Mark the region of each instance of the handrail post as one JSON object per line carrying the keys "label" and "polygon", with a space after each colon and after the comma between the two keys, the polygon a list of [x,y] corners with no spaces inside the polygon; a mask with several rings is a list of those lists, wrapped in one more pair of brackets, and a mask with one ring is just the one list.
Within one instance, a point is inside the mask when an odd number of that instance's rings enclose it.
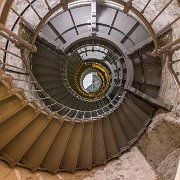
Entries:
{"label": "handrail post", "polygon": [[153,56],[157,56],[162,54],[163,53],[167,51],[171,52],[171,49],[174,48],[172,47],[177,45],[178,48],[177,48],[173,50],[178,50],[179,46],[180,42],[180,38],[179,38],[174,41],[164,46],[159,49],[154,50],[152,53]]}
{"label": "handrail post", "polygon": [[[25,47],[31,51],[32,52],[36,52],[37,50],[37,48],[35,47],[36,46],[29,43],[13,32],[11,31],[7,28],[1,23],[0,24],[0,31],[2,31],[6,33],[7,34],[13,38],[11,38],[13,42],[14,39],[14,44],[16,41],[18,45],[18,42],[20,46],[21,45]],[[7,38],[10,40],[9,38],[11,37]]]}

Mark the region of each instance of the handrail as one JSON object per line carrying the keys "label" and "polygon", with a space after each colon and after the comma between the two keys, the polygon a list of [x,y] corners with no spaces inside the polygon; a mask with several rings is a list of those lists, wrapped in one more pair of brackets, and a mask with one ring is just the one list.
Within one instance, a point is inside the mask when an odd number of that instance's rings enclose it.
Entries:
{"label": "handrail", "polygon": [[10,8],[12,5],[14,0],[6,0],[5,4],[0,17],[0,24],[1,22],[4,26],[5,24],[10,10]]}

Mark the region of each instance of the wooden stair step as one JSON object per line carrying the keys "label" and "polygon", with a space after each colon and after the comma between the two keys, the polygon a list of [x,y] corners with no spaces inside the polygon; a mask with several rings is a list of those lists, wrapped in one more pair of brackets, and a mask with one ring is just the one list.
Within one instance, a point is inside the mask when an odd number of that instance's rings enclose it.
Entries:
{"label": "wooden stair step", "polygon": [[114,111],[119,122],[125,134],[129,144],[131,145],[131,141],[135,142],[133,141],[137,140],[137,135],[135,130],[131,125],[128,120],[125,116],[121,110],[121,104],[119,108],[118,108]]}
{"label": "wooden stair step", "polygon": [[146,124],[147,121],[149,121],[150,117],[143,111],[133,102],[129,99],[127,98],[125,98],[124,100],[124,104],[125,102],[130,110],[131,108],[131,112],[132,110],[133,112],[143,124]]}
{"label": "wooden stair step", "polygon": [[78,154],[79,156],[79,151],[81,143],[83,131],[84,125],[84,123],[78,123],[76,122],[73,128],[70,139],[69,140],[68,144],[65,151],[64,155],[60,164],[60,169],[63,169],[67,171],[71,171],[74,172],[76,168],[77,164]]}
{"label": "wooden stair step", "polygon": [[121,108],[121,109],[123,113],[130,123],[131,125],[135,130],[138,135],[139,135],[139,131],[140,133],[142,129],[144,129],[142,122],[141,122],[133,112],[133,110],[132,112],[126,104],[122,103]]}
{"label": "wooden stair step", "polygon": [[94,166],[95,165],[96,165],[104,163],[105,165],[106,161],[106,156],[104,140],[103,133],[102,123],[102,119],[100,120],[95,120],[93,123],[94,127],[93,125],[93,161],[92,161]]}
{"label": "wooden stair step", "polygon": [[75,124],[67,121],[64,121],[62,126],[55,138],[44,158],[41,164],[41,167],[50,171],[53,173],[56,173],[59,169],[60,164],[62,159],[71,134],[74,125]]}
{"label": "wooden stair step", "polygon": [[23,105],[21,100],[14,95],[10,96],[6,97],[8,98],[2,100],[1,102],[0,100],[0,114],[1,114],[0,118],[0,122],[2,122],[7,118],[14,114],[15,113],[16,113],[23,108],[24,108],[25,105]]}
{"label": "wooden stair step", "polygon": [[109,118],[110,117],[106,117],[102,119],[103,130],[104,138],[105,145],[106,159],[110,159],[117,156],[118,154],[118,147],[117,147],[113,132]]}
{"label": "wooden stair step", "polygon": [[5,86],[1,81],[0,84],[0,99],[8,95],[9,93],[9,91],[7,87],[5,87]]}
{"label": "wooden stair step", "polygon": [[37,170],[39,167],[42,161],[51,145],[60,128],[61,128],[62,122],[58,119],[52,119],[51,121],[43,131],[32,145],[28,150],[24,156],[23,157],[21,161],[26,166],[34,170]]}
{"label": "wooden stair step", "polygon": [[34,142],[44,129],[50,121],[47,117],[47,116],[41,113],[38,117],[37,117],[25,128],[11,141],[1,150],[1,153],[3,157],[4,158],[9,162],[11,166],[15,165],[18,161],[20,161],[22,157]]}
{"label": "wooden stair step", "polygon": [[137,96],[130,94],[132,93],[127,93],[127,95],[125,96],[129,97],[127,98],[134,102],[137,106],[147,114],[150,116],[152,116],[154,113],[156,109],[156,108],[151,105],[138,97],[135,97]]}
{"label": "wooden stair step", "polygon": [[15,114],[2,123],[0,127],[0,149],[1,149],[9,142],[21,131],[39,114],[34,111],[36,110],[28,106],[26,106],[20,111]]}
{"label": "wooden stair step", "polygon": [[84,170],[84,168],[91,169],[92,165],[92,155],[93,151],[92,153],[93,147],[93,123],[91,122],[86,122],[84,125],[83,135],[82,138],[81,145],[78,158],[77,164],[77,168],[79,169],[83,168]]}
{"label": "wooden stair step", "polygon": [[123,151],[124,149],[128,149],[129,147],[128,141],[126,137],[125,133],[122,128],[117,118],[115,113],[113,113],[109,115],[109,117],[112,129],[113,129],[113,131],[116,142],[119,152]]}

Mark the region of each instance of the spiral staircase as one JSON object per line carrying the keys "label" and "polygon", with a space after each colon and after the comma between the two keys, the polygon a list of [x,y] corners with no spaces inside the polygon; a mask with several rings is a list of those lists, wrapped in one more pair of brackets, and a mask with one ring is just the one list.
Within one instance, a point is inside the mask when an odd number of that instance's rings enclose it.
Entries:
{"label": "spiral staircase", "polygon": [[[3,53],[3,58],[0,62],[1,66],[0,75],[0,159],[7,162],[11,167],[17,165],[23,166],[35,171],[40,169],[55,173],[59,171],[66,171],[73,172],[79,169],[90,169],[94,166],[107,163],[111,159],[119,157],[123,153],[131,148],[148,127],[157,108],[161,107],[170,111],[173,107],[157,99],[161,84],[161,59],[151,54],[159,54],[168,53],[179,41],[173,42],[160,48],[154,32],[149,22],[144,18],[143,13],[150,2],[150,0],[141,12],[134,8],[131,1],[109,1],[105,3],[98,3],[94,0],[90,2],[76,1],[61,1],[52,7],[50,1],[44,0],[43,4],[48,8],[43,18],[39,13],[34,1],[25,0],[27,4],[20,13],[16,10],[12,0],[8,0],[4,4],[1,15],[0,24],[0,34],[6,45],[0,49]],[[30,9],[40,21],[35,30],[25,14]],[[18,18],[10,30],[4,26],[10,12],[16,14]],[[170,70],[179,89],[179,81],[177,75],[170,64]],[[19,66],[12,63],[13,59],[20,61]],[[19,29],[16,33],[15,28],[19,23]],[[135,15],[129,14],[131,10]],[[136,19],[135,14],[140,20]],[[166,29],[170,27],[171,23]]]}

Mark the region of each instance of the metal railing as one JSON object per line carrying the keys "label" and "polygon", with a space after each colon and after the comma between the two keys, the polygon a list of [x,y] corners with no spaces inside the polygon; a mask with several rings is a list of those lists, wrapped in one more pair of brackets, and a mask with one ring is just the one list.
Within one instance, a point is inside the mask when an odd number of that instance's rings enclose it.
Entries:
{"label": "metal railing", "polygon": [[[95,52],[102,53],[105,57],[106,55],[107,59],[99,59],[98,62],[103,63],[105,66],[106,62],[109,62],[109,64],[113,64],[115,67],[113,71],[117,71],[117,76],[116,78],[120,80],[114,85],[115,87],[118,86],[118,87],[122,85],[122,77],[120,76],[120,72],[117,70],[122,68],[121,67],[122,62],[119,63],[121,64],[117,64],[117,61],[118,63],[121,59],[125,64],[124,58],[120,59],[118,54],[117,56],[113,51],[106,47],[102,45],[98,44],[93,44],[95,45],[89,44],[88,44],[80,46],[78,49],[76,49],[72,52],[70,57],[73,55],[74,58],[78,57],[80,55],[84,53],[92,52],[97,53]],[[67,62],[63,62],[60,66],[61,66],[61,78],[63,79],[64,83],[68,89],[71,93],[72,94],[82,100],[86,101],[88,100],[80,96],[79,95],[74,89],[73,90],[68,80],[68,75],[66,64],[67,66]],[[75,59],[72,58],[71,57],[68,61],[68,63],[72,64],[71,60],[72,61],[76,63]],[[98,49],[97,49],[94,47],[103,48],[107,51],[106,52],[102,50]],[[86,47],[92,47],[92,50],[87,50]],[[113,57],[108,54],[110,51],[113,55]],[[86,60],[82,59],[81,58],[81,63],[82,63]],[[80,49],[85,49],[79,52],[78,52]],[[124,73],[125,69],[122,69],[123,73]],[[77,52],[78,54],[77,56],[76,54]],[[75,53],[75,57],[74,57],[73,53],[74,55]],[[75,67],[74,71],[76,69]],[[102,99],[104,97],[103,95]],[[89,100],[87,101],[92,101],[90,100]],[[71,72],[70,74],[72,74]],[[112,75],[112,72],[111,73]],[[114,78],[113,79],[114,81]]]}
{"label": "metal railing", "polygon": [[[3,59],[0,61],[2,69],[6,66],[16,70],[22,76],[21,78],[17,77],[13,77],[13,80],[16,81],[23,82],[24,86],[22,87],[27,87],[31,86],[31,89],[24,89],[25,92],[32,94],[31,98],[38,102],[39,106],[43,108],[49,108],[57,104],[60,106],[63,106],[57,102],[46,93],[39,84],[33,74],[30,68],[26,58],[21,56],[20,50],[19,49],[19,54],[13,53],[15,52],[8,49],[8,43],[10,42],[20,49],[24,49],[30,53],[36,52],[35,43],[39,33],[42,28],[50,17],[55,13],[61,8],[66,9],[68,4],[77,2],[75,0],[59,1],[54,5],[51,5],[50,1],[46,0],[43,1],[45,6],[47,7],[47,12],[42,18],[37,10],[34,6],[35,0],[31,1],[27,0],[26,1],[28,5],[24,7],[24,9],[20,14],[13,6],[13,0],[6,0],[3,5],[3,8],[1,13],[0,22],[0,35],[6,40],[5,48],[0,47],[0,51],[4,53]],[[157,39],[156,34],[152,27],[152,26],[167,8],[173,1],[173,0],[168,1],[165,5],[154,18],[150,22],[145,18],[144,13],[151,2],[151,0],[148,0],[143,9],[139,10],[134,7],[132,3],[136,0],[130,0],[126,2],[122,0],[111,0],[117,5],[123,7],[124,12],[127,13],[131,12],[132,14],[142,22],[150,34],[154,43],[155,49],[153,53],[156,56],[164,54],[162,53],[167,53],[171,54],[172,52],[176,51],[180,48],[179,44],[180,42],[180,38],[162,47],[160,47]],[[21,21],[26,24],[34,33],[31,41],[28,41],[19,36],[15,29],[16,29],[17,24]],[[168,66],[171,74],[175,82],[180,94],[180,82],[178,76],[179,74],[174,71],[172,64],[180,61],[173,62],[169,57],[168,62]],[[24,13],[30,8],[36,15],[39,20],[34,26],[31,24],[34,24],[25,18]],[[11,55],[20,60],[21,60],[25,67],[17,67],[14,65],[5,62],[4,60],[7,59],[7,55]],[[6,23],[9,19],[9,13],[14,13],[17,18],[13,24],[11,28],[6,26]],[[179,16],[161,30],[169,29],[172,25],[180,19],[180,17]],[[52,103],[49,105],[45,105],[43,101],[49,99]],[[61,107],[62,109],[66,107]],[[41,96],[38,94],[41,93]]]}

